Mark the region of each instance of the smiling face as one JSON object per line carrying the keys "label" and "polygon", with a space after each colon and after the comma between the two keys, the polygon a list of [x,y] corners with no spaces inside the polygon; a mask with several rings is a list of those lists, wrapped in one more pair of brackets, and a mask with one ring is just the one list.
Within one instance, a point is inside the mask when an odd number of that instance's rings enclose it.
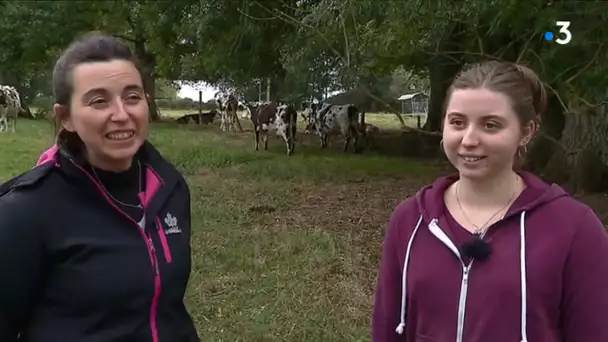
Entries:
{"label": "smiling face", "polygon": [[147,138],[148,134],[148,106],[140,73],[132,62],[123,60],[113,60],[105,62],[95,62],[79,64],[72,70],[72,80],[73,90],[70,103],[69,113],[62,115],[66,110],[63,106],[55,104],[55,114],[62,118],[61,122],[64,129],[71,132],[76,132],[86,147],[88,161],[94,166],[108,170],[123,170],[129,167],[133,157]]}
{"label": "smiling face", "polygon": [[443,137],[443,148],[448,159],[460,173],[460,177],[479,179],[497,176],[513,169],[514,162],[518,149],[526,145],[529,141],[534,131],[534,123],[530,122],[523,126],[513,109],[512,103],[506,95],[483,88],[454,90],[448,103],[444,120]]}

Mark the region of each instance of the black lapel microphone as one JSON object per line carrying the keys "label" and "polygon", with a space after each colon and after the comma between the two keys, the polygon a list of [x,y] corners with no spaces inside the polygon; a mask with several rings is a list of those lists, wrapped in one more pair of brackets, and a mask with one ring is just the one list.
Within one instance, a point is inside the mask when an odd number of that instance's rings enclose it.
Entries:
{"label": "black lapel microphone", "polygon": [[485,241],[483,239],[479,233],[475,233],[473,239],[465,243],[460,246],[460,252],[469,258],[480,261],[484,261],[488,259],[492,252],[491,246]]}

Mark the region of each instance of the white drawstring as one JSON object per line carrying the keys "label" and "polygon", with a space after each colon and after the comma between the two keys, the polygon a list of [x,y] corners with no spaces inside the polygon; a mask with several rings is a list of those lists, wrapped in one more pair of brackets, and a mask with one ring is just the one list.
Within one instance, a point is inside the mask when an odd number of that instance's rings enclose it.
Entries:
{"label": "white drawstring", "polygon": [[521,342],[528,342],[527,335],[527,282],[526,259],[526,251],[525,228],[525,216],[526,212],[524,210],[520,216],[520,262],[521,284]]}
{"label": "white drawstring", "polygon": [[424,217],[420,216],[415,228],[410,238],[407,246],[404,264],[403,268],[402,281],[402,288],[401,307],[400,324],[397,326],[396,331],[398,334],[402,334],[404,330],[405,326],[406,297],[407,281],[407,273],[411,251],[412,245],[416,234],[422,222],[423,218]]}

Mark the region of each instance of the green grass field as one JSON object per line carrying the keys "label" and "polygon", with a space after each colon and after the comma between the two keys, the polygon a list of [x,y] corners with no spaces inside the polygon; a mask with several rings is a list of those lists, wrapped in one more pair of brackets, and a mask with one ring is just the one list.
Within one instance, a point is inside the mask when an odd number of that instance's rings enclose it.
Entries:
{"label": "green grass field", "polygon": [[[193,268],[186,301],[204,341],[368,341],[373,294],[380,250],[386,222],[395,205],[437,175],[438,170],[421,162],[379,156],[369,152],[359,155],[341,153],[339,144],[330,145],[331,149],[320,151],[317,139],[300,140],[292,157],[285,156],[283,142],[271,137],[268,151],[254,152],[252,133],[221,133],[216,126],[179,126],[173,123],[153,124],[150,140],[185,174],[191,188],[193,209]],[[53,143],[53,127],[48,121],[19,120],[16,134],[1,133],[0,182],[31,168],[42,151]]]}

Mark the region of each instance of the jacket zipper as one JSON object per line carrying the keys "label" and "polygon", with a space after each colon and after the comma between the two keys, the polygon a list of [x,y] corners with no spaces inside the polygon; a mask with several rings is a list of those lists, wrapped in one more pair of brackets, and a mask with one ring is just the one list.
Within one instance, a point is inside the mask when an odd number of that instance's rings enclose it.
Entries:
{"label": "jacket zipper", "polygon": [[161,291],[161,278],[156,251],[151,236],[145,232],[139,224],[123,211],[110,199],[101,186],[86,170],[70,159],[70,161],[92,181],[105,199],[112,207],[136,225],[146,245],[154,274],[154,292],[150,310],[150,328],[153,342],[159,342],[157,326],[157,309]]}

